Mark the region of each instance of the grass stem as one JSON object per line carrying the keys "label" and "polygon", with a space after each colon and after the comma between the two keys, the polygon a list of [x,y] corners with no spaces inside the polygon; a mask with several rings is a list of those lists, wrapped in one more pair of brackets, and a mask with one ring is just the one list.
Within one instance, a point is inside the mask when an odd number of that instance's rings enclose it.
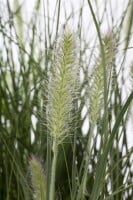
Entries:
{"label": "grass stem", "polygon": [[48,199],[53,200],[54,200],[55,192],[55,183],[56,169],[57,158],[58,152],[58,145],[56,141],[57,140],[54,140],[53,145],[53,158],[52,165],[51,176],[50,191],[49,197],[51,197]]}

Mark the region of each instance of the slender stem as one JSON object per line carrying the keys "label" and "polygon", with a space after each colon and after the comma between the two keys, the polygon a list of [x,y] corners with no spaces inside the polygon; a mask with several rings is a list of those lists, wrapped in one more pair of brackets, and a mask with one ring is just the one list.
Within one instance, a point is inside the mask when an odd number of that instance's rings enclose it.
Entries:
{"label": "slender stem", "polygon": [[51,150],[52,146],[51,141],[50,143],[48,136],[47,139],[47,187],[46,185],[47,189],[47,193],[46,191],[47,197],[46,199],[49,199],[49,187],[51,179],[51,169],[49,169],[51,165]]}
{"label": "slender stem", "polygon": [[56,168],[57,159],[58,151],[58,146],[56,140],[54,140],[53,145],[53,158],[52,165],[51,176],[50,191],[49,198],[50,200],[54,200],[55,188],[55,182]]}
{"label": "slender stem", "polygon": [[90,159],[91,147],[91,142],[93,134],[94,126],[93,124],[90,131],[90,134],[88,139],[87,148],[86,156],[85,160],[86,160],[84,173],[83,180],[83,190],[82,194],[84,197],[86,190],[87,179],[88,167]]}
{"label": "slender stem", "polygon": [[82,180],[80,187],[80,188],[77,199],[78,200],[83,199],[81,200],[85,199],[86,188],[87,180],[88,167],[90,159],[91,147],[91,140],[93,135],[94,125],[94,123],[91,127],[88,140],[86,150],[85,159],[84,157],[85,163],[85,167],[83,175]]}

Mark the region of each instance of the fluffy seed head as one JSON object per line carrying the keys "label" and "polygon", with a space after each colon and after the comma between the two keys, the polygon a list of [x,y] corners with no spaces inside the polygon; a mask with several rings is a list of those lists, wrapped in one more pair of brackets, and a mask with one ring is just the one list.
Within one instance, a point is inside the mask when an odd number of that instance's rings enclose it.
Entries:
{"label": "fluffy seed head", "polygon": [[32,157],[30,161],[30,166],[31,182],[34,192],[33,193],[33,199],[36,200],[46,200],[46,189],[45,178],[43,170],[41,164],[38,159],[37,159],[34,157]]}
{"label": "fluffy seed head", "polygon": [[[101,52],[96,62],[96,66],[93,71],[91,77],[91,84],[89,87],[89,97],[90,101],[89,112],[90,121],[94,124],[97,120],[102,109],[103,109],[104,101],[104,76],[102,63],[102,59]],[[105,60],[106,72],[108,88],[109,88],[109,84],[111,77],[112,65],[115,53],[115,49],[113,34],[109,33],[103,38],[104,46]],[[106,98],[108,98],[107,96]]]}
{"label": "fluffy seed head", "polygon": [[73,99],[75,98],[77,90],[78,76],[79,70],[75,48],[75,43],[73,35],[71,32],[65,32],[62,39],[59,44],[55,51],[56,53],[54,61],[50,75],[48,90],[48,104],[47,108],[48,118],[48,127],[50,134],[51,137],[55,139],[59,142],[65,138],[68,134],[69,133],[70,123],[72,119],[72,115]]}

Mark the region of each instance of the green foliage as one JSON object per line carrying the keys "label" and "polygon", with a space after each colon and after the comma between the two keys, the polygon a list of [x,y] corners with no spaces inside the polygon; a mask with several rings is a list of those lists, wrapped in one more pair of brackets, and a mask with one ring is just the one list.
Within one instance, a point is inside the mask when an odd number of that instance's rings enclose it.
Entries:
{"label": "green foliage", "polygon": [[[133,148],[129,147],[127,138],[129,123],[132,119],[133,81],[133,65],[129,62],[128,58],[132,59],[129,53],[132,55],[132,28],[133,20],[132,16],[133,4],[132,0],[128,0],[124,8],[118,21],[115,20],[112,8],[111,1],[105,1],[104,6],[104,10],[99,9],[99,2],[89,0],[78,9],[76,13],[72,10],[69,15],[66,6],[63,11],[61,0],[55,2],[54,11],[51,16],[51,8],[48,1],[35,0],[30,17],[26,13],[24,7],[25,2],[21,4],[19,0],[15,0],[12,6],[8,0],[5,3],[1,2],[0,11],[0,200],[46,200],[60,199],[67,200],[105,200],[109,199],[114,200],[128,200],[132,199],[133,193],[133,163],[132,165]],[[83,27],[85,9],[88,9],[91,23]],[[107,32],[103,33],[102,29],[104,18],[108,19],[109,26]],[[90,34],[91,25],[94,25],[96,35]],[[63,26],[60,24],[62,21],[62,10],[65,18]],[[128,76],[130,77],[128,82],[131,86],[127,89],[127,85],[126,81]],[[84,132],[84,128],[87,121],[89,125],[86,128],[86,135]],[[75,24],[73,28],[70,24]],[[41,164],[38,158],[41,158]],[[69,26],[70,30],[66,30]],[[72,28],[75,30],[73,34]]]}

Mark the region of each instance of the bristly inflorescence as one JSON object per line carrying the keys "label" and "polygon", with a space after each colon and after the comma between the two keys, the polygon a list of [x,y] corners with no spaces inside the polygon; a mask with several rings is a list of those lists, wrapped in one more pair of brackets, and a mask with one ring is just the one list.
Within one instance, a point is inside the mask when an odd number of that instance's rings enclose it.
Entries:
{"label": "bristly inflorescence", "polygon": [[[102,62],[102,58],[101,51],[96,62],[96,65],[93,70],[91,77],[89,89],[89,97],[90,101],[89,112],[89,118],[92,123],[95,123],[99,117],[100,113],[103,108],[104,104],[104,72]],[[109,95],[110,84],[112,80],[111,80],[113,75],[112,74],[114,58],[115,53],[116,49],[114,42],[113,34],[112,33],[108,33],[103,39],[103,45],[105,57],[105,62],[106,72],[108,93]],[[107,99],[109,98],[107,97],[106,97]]]}
{"label": "bristly inflorescence", "polygon": [[66,31],[63,36],[62,40],[59,42],[59,46],[55,49],[55,57],[49,77],[48,88],[48,95],[47,116],[47,121],[49,132],[51,137],[56,140],[57,143],[60,143],[64,138],[68,136],[70,129],[70,124],[72,120],[73,116],[72,115],[73,101],[76,96],[78,89],[78,82],[79,68],[77,60],[78,60],[76,52],[75,42],[74,37],[72,33],[68,31]]}
{"label": "bristly inflorescence", "polygon": [[46,200],[46,184],[45,180],[46,180],[43,169],[39,160],[33,156],[32,157],[30,161],[30,166],[31,182],[33,190],[33,199],[36,200]]}

